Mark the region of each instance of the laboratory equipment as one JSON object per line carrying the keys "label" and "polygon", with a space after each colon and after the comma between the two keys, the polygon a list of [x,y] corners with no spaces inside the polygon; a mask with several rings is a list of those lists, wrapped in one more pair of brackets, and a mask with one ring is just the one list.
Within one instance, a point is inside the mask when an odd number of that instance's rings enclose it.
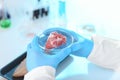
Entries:
{"label": "laboratory equipment", "polygon": [[1,2],[0,5],[0,21],[3,17],[3,6]]}
{"label": "laboratory equipment", "polygon": [[26,56],[26,52],[24,53],[15,59],[11,62],[5,66],[0,70],[0,76],[1,76],[9,80],[23,80],[23,77],[21,77],[17,78],[13,77],[13,74],[18,65],[20,64],[23,59],[24,61],[24,59]]}
{"label": "laboratory equipment", "polygon": [[71,44],[72,46],[72,44],[74,41],[74,39],[72,35],[64,30],[65,29],[56,28],[52,28],[50,29],[49,29],[43,32],[42,34],[38,35],[39,37],[38,43],[40,47],[41,48],[45,51],[46,51],[45,46],[48,38],[51,32],[55,32],[54,31],[65,36],[66,37],[66,41],[64,45],[63,43],[61,46],[51,49],[50,50],[49,54],[54,54],[58,53],[58,52],[66,47],[69,47]]}
{"label": "laboratory equipment", "polygon": [[8,12],[5,11],[4,6],[4,1],[2,0],[1,2],[3,3],[0,3],[0,25],[2,28],[6,28],[10,27],[11,23],[10,18],[9,20],[10,16],[8,13]]}
{"label": "laboratory equipment", "polygon": [[4,19],[0,21],[0,25],[2,28],[6,28],[10,27],[11,23],[12,22],[8,19]]}
{"label": "laboratory equipment", "polygon": [[59,27],[66,28],[67,26],[67,22],[66,9],[66,1],[64,0],[51,0],[49,4],[49,8],[50,12],[49,14],[49,18],[50,22],[49,20],[49,26],[61,26]]}

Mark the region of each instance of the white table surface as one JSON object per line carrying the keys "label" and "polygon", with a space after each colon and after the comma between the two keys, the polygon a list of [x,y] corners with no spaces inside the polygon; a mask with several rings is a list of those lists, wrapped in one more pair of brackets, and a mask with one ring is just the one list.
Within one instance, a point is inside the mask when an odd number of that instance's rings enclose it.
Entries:
{"label": "white table surface", "polygon": [[[114,0],[110,2],[109,3],[107,7],[105,7],[105,4],[108,2],[103,0],[99,2],[99,4],[94,0],[90,0],[92,1],[90,2],[87,0],[80,2],[77,0],[68,0],[67,6],[67,10],[68,24],[69,28],[74,30],[75,31],[79,32],[80,31],[78,27],[78,26],[82,25],[89,24],[89,23],[94,25],[96,29],[96,33],[102,35],[116,39],[120,39],[120,35],[119,37],[120,31],[120,26],[119,22],[120,18],[120,15],[115,13],[118,13],[119,13],[118,7],[116,5],[119,3],[115,1]],[[12,21],[12,25],[10,28],[6,29],[4,29],[0,28],[0,68],[1,68],[8,63],[12,61],[18,56],[23,53],[26,49],[27,44],[31,41],[32,37],[25,36],[32,31],[36,33],[37,32],[42,32],[45,28],[46,25],[43,25],[46,23],[47,19],[48,18],[44,18],[44,19],[37,20],[33,22],[32,21],[28,21],[26,22],[21,20],[19,21],[14,20]],[[91,63],[86,59],[72,55],[64,61],[60,66],[57,71],[57,75],[56,80],[120,80],[120,75],[110,70],[102,68]],[[100,5],[101,4],[103,3],[104,1],[104,7]],[[114,7],[109,6],[111,5],[114,5]],[[72,4],[72,9],[71,7]],[[79,8],[80,10],[77,9]],[[108,9],[110,8],[111,10]],[[114,14],[113,11],[115,12]]]}

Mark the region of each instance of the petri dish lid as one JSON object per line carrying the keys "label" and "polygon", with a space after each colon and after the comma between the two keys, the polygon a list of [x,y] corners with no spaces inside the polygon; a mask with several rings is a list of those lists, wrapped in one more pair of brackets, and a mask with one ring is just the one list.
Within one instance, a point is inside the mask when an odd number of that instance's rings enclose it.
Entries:
{"label": "petri dish lid", "polygon": [[41,47],[44,51],[45,49],[45,45],[48,38],[51,32],[56,32],[65,36],[66,36],[66,43],[56,48],[50,49],[50,51],[55,52],[63,49],[70,46],[73,42],[74,41],[73,37],[70,33],[66,32],[66,30],[59,28],[50,28],[52,29],[48,29],[41,34],[37,36],[39,36],[38,44],[39,42],[40,49]]}

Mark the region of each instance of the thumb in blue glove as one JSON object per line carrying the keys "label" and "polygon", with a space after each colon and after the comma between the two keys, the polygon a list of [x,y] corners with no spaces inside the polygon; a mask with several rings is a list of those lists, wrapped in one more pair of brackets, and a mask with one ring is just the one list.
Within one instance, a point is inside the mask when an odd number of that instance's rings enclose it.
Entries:
{"label": "thumb in blue glove", "polygon": [[71,50],[70,46],[63,49],[56,54],[54,55],[50,55],[46,54],[42,48],[40,48],[38,43],[39,37],[36,36],[36,38],[35,36],[31,44],[28,45],[27,51],[27,55],[26,62],[28,71],[30,71],[35,68],[42,66],[50,66],[56,69],[60,62],[66,58],[71,52]]}
{"label": "thumb in blue glove", "polygon": [[75,56],[86,57],[87,58],[91,52],[93,48],[93,44],[94,45],[92,40],[86,38],[80,35],[79,34],[72,31],[71,32],[71,33],[74,37],[74,45],[72,47],[72,52],[73,50],[72,54],[77,55]]}

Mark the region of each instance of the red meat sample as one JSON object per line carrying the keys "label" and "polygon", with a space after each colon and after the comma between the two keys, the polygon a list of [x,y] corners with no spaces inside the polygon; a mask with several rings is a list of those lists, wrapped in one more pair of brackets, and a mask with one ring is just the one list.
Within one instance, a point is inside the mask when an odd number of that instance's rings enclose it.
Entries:
{"label": "red meat sample", "polygon": [[51,32],[49,36],[48,37],[45,47],[47,49],[57,48],[58,47],[65,43],[66,43],[66,36],[63,35],[59,33],[55,32]]}

